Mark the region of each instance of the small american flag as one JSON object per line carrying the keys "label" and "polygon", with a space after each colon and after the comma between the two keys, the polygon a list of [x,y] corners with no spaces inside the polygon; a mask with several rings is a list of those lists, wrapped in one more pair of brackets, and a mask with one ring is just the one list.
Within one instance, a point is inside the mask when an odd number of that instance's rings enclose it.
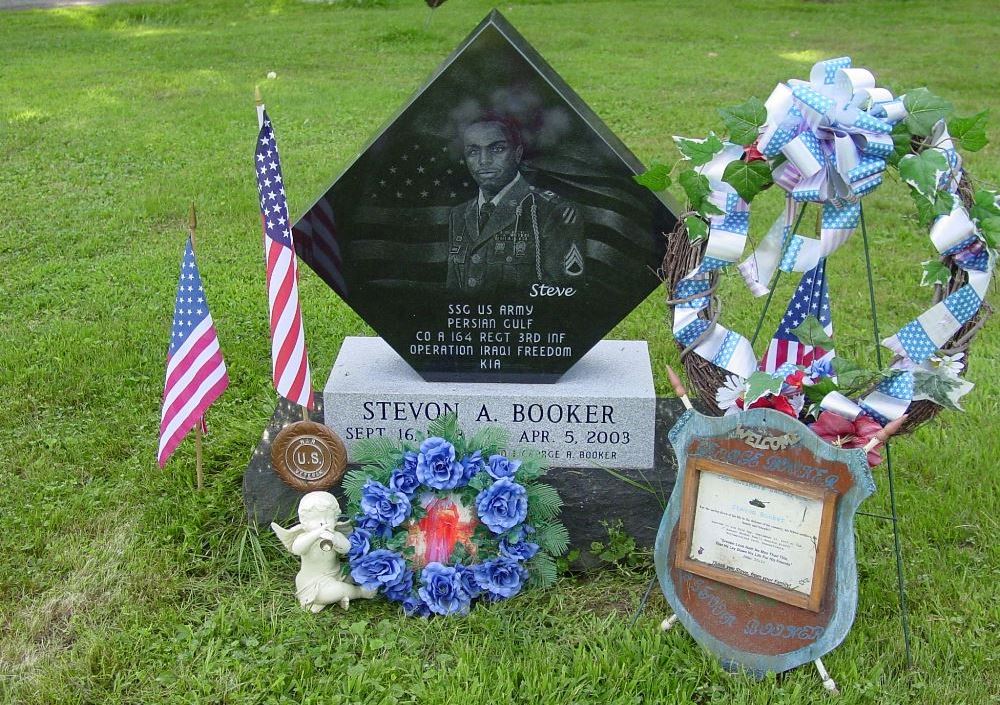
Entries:
{"label": "small american flag", "polygon": [[255,162],[262,220],[270,317],[273,383],[278,393],[294,403],[311,408],[313,403],[311,377],[307,354],[297,287],[297,263],[275,136],[266,112],[261,105],[258,110],[260,125],[255,154]]}
{"label": "small american flag", "polygon": [[204,412],[227,387],[229,381],[211,315],[209,311],[191,240],[189,235],[182,263],[176,298],[161,417],[158,464],[162,468],[186,434],[197,424],[204,426]]}
{"label": "small american flag", "polygon": [[773,338],[760,364],[760,369],[766,372],[773,372],[786,363],[797,365],[808,366],[815,360],[833,356],[833,352],[801,343],[792,330],[798,326],[810,315],[818,319],[826,333],[832,337],[833,330],[825,268],[825,259],[821,259],[815,268],[804,273]]}

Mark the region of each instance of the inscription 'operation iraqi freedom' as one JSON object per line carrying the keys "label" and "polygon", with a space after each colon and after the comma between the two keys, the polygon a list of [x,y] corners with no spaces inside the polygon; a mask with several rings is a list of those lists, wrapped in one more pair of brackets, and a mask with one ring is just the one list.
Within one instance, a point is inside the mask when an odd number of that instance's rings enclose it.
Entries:
{"label": "inscription 'operation iraqi freedom'", "polygon": [[375,330],[424,380],[440,382],[556,382],[658,286],[667,233],[673,232],[677,219],[666,201],[632,179],[645,168],[508,22],[495,10],[482,22],[293,226],[297,254]]}

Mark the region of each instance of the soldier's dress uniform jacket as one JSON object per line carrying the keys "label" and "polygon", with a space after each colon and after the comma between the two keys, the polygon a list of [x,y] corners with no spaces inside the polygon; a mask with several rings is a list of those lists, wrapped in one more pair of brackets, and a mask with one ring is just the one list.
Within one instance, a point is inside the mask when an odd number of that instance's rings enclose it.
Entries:
{"label": "soldier's dress uniform jacket", "polygon": [[454,207],[449,214],[449,250],[447,272],[447,287],[450,291],[472,294],[505,293],[526,293],[534,282],[562,286],[580,283],[584,274],[584,247],[583,220],[573,204],[551,192],[537,189],[518,175],[512,184],[501,194],[490,215],[480,226],[480,207],[478,198]]}

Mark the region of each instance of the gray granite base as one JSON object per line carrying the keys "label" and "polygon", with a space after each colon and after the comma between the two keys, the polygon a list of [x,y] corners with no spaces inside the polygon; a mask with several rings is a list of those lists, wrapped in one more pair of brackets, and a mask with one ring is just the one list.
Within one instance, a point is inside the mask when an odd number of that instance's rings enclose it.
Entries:
{"label": "gray granite base", "polygon": [[[658,398],[656,403],[654,470],[607,469],[596,466],[588,468],[550,468],[545,480],[557,489],[564,502],[561,519],[569,531],[572,547],[581,550],[581,558],[575,565],[580,568],[594,567],[600,562],[589,553],[592,541],[607,541],[607,531],[602,521],[614,526],[619,520],[624,531],[633,537],[640,547],[652,547],[664,508],[672,490],[676,474],[676,460],[666,434],[684,410],[677,398]],[[270,461],[270,444],[277,432],[287,424],[301,419],[300,408],[280,400],[244,474],[243,496],[248,518],[264,526],[272,521],[285,522],[294,516],[301,493],[285,485],[275,473]],[[316,393],[311,420],[322,423],[324,418],[322,394]],[[343,501],[341,492],[335,487],[332,491]],[[653,493],[635,485],[652,488]]]}

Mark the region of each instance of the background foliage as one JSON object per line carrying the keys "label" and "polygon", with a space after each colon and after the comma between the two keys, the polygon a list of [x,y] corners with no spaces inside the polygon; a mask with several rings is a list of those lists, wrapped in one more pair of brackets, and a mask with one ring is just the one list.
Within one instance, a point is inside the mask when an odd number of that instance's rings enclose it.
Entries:
{"label": "background foliage", "polygon": [[[0,14],[0,282],[0,529],[0,701],[26,703],[586,702],[809,703],[821,698],[819,681],[808,667],[761,683],[727,675],[679,629],[663,636],[656,628],[668,609],[658,595],[634,628],[628,620],[652,571],[649,556],[591,578],[562,578],[554,589],[478,609],[466,620],[407,620],[385,604],[355,604],[349,613],[301,614],[291,594],[295,563],[271,537],[243,525],[240,477],[274,403],[269,376],[264,276],[251,163],[256,124],[251,90],[261,82],[281,146],[291,211],[302,213],[336,173],[491,7],[481,0],[451,0],[425,25],[428,9],[417,1],[325,3],[247,1],[123,5]],[[674,160],[671,134],[704,135],[719,125],[716,108],[768,93],[778,80],[805,76],[815,60],[849,54],[894,92],[924,84],[968,115],[988,107],[997,115],[995,32],[989,3],[876,0],[869,2],[538,2],[506,3],[504,13],[644,162]],[[917,667],[904,670],[890,531],[886,522],[859,516],[860,601],[855,629],[826,662],[851,703],[985,703],[1000,692],[998,657],[997,438],[991,427],[998,405],[996,324],[974,346],[966,414],[951,413],[894,446]],[[165,472],[155,470],[154,454],[165,353],[188,202],[199,204],[199,261],[233,383],[212,411],[206,447],[207,489],[193,494],[193,447],[186,442]],[[884,331],[893,331],[925,309],[931,297],[915,268],[933,252],[903,184],[889,182],[866,200]],[[861,361],[872,356],[859,237],[839,252],[830,273],[839,351]],[[371,333],[310,271],[303,271],[302,298],[314,375],[322,383],[344,336]],[[668,394],[664,365],[677,362],[662,294],[657,292],[608,337],[649,339],[658,389]],[[725,282],[726,324],[751,331],[758,305],[732,277]],[[1000,166],[995,133],[991,144],[966,160],[973,175],[997,184]],[[780,209],[780,196],[756,203],[755,222],[770,223]],[[879,491],[864,509],[887,513],[885,473],[876,468]],[[764,329],[772,330],[784,307],[776,306]]]}

